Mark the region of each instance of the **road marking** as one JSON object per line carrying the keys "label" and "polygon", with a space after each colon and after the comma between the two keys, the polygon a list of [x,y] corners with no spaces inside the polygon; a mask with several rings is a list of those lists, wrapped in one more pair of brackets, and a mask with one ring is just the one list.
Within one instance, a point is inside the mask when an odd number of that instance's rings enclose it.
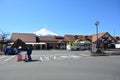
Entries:
{"label": "road marking", "polygon": [[43,56],[39,58],[39,60],[44,61],[49,61],[50,60],[49,57],[48,57]]}
{"label": "road marking", "polygon": [[50,60],[49,59],[48,57],[42,57],[47,60],[46,61]]}
{"label": "road marking", "polygon": [[57,58],[58,57],[54,56],[53,59],[56,60]]}
{"label": "road marking", "polygon": [[91,56],[90,55],[84,54],[80,54],[80,56],[87,57]]}
{"label": "road marking", "polygon": [[79,59],[81,57],[76,55],[71,55],[70,57],[74,59]]}
{"label": "road marking", "polygon": [[7,57],[9,56],[1,56],[0,59],[2,59]]}
{"label": "road marking", "polygon": [[83,56],[71,55],[60,55],[48,56],[43,55],[45,56],[36,55],[32,55],[35,56],[40,56],[39,59],[39,60],[44,61],[54,60],[58,60],[71,59],[78,59],[82,57]]}
{"label": "road marking", "polygon": [[42,61],[56,60],[60,60],[69,59],[78,59],[82,57],[89,57],[89,55],[83,54],[78,55],[80,56],[76,55],[72,54],[74,55],[64,55],[60,54],[58,55],[32,55],[32,57],[34,57],[39,56],[39,60]]}
{"label": "road marking", "polygon": [[8,61],[16,56],[12,56],[10,57],[3,61]]}
{"label": "road marking", "polygon": [[60,56],[61,58],[65,59],[67,59],[65,58],[70,59],[70,56]]}
{"label": "road marking", "polygon": [[40,60],[43,61],[43,59],[44,58],[40,57]]}

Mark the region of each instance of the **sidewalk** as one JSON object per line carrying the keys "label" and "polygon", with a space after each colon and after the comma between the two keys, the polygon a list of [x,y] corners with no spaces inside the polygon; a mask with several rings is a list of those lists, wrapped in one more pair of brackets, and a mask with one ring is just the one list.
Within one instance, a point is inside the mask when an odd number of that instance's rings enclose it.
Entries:
{"label": "sidewalk", "polygon": [[104,53],[111,55],[120,55],[120,50],[107,50],[109,51],[104,51]]}
{"label": "sidewalk", "polygon": [[102,51],[102,53],[96,54],[92,53],[93,56],[100,56],[98,55],[103,56],[107,56],[116,55],[120,55],[120,49],[110,49],[108,50]]}

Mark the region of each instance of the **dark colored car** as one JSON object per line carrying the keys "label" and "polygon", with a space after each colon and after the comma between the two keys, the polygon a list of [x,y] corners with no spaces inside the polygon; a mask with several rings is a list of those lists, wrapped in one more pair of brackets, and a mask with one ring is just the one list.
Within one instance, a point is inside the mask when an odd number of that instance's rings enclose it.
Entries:
{"label": "dark colored car", "polygon": [[5,51],[5,55],[16,55],[17,54],[17,50],[14,48],[5,48],[4,53]]}

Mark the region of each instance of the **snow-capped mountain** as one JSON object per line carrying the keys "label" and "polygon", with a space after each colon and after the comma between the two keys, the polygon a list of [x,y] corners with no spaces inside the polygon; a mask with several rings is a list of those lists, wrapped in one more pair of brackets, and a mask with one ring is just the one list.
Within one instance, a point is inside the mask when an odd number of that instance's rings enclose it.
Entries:
{"label": "snow-capped mountain", "polygon": [[39,31],[35,32],[34,33],[38,36],[55,36],[59,35],[45,28],[41,29]]}

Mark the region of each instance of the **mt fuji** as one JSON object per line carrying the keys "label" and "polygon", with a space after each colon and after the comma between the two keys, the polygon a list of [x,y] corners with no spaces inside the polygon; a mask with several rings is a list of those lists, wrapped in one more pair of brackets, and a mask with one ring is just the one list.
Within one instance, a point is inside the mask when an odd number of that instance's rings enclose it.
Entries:
{"label": "mt fuji", "polygon": [[45,28],[44,28],[39,30],[35,32],[34,33],[38,36],[57,36],[59,35]]}

